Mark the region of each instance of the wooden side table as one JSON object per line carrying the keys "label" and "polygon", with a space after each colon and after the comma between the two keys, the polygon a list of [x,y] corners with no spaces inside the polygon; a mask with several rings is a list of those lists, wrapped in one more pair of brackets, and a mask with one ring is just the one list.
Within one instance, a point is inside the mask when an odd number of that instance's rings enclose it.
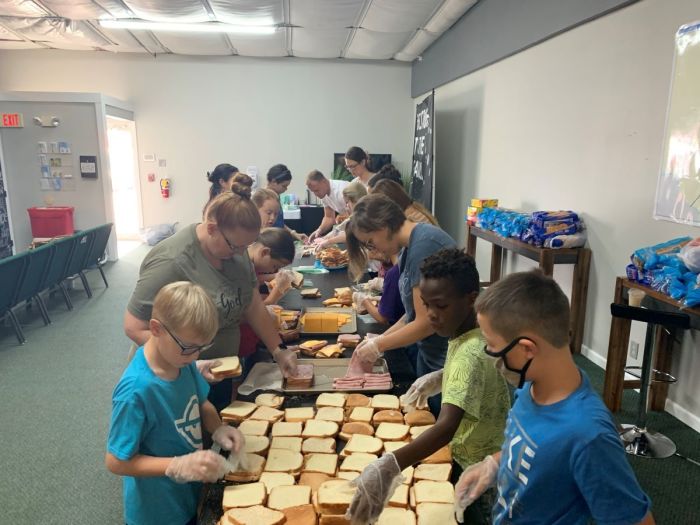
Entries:
{"label": "wooden side table", "polygon": [[[621,404],[624,389],[640,389],[640,380],[624,380],[631,324],[630,320],[613,317],[611,323],[604,384],[603,399],[607,406],[612,412],[619,411]],[[682,309],[682,304],[668,296],[643,285],[618,276],[615,287],[614,304],[627,304],[627,294],[630,289],[640,289],[671,312]],[[661,372],[670,373],[673,346],[674,342],[674,334],[666,330],[661,330],[656,341],[656,350],[653,368]],[[668,390],[668,383],[659,382],[651,384],[650,403],[650,408],[655,411],[664,411]],[[688,308],[681,310],[691,316],[691,326],[697,327],[700,320],[700,308]]]}
{"label": "wooden side table", "polygon": [[505,252],[509,251],[538,262],[540,268],[545,275],[552,276],[554,264],[574,264],[574,271],[571,298],[571,310],[570,327],[571,339],[570,348],[573,353],[580,353],[585,322],[586,306],[591,255],[591,250],[587,248],[566,248],[556,249],[536,247],[512,238],[502,238],[491,231],[472,226],[467,224],[467,253],[475,258],[477,238],[485,240],[492,244],[490,276],[490,281],[481,284],[488,285],[500,279],[502,272],[502,263]]}

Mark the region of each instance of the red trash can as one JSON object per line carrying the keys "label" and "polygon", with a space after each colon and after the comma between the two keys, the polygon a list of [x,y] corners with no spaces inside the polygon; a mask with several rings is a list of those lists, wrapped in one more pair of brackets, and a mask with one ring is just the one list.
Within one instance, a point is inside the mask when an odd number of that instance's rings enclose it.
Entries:
{"label": "red trash can", "polygon": [[74,223],[73,219],[74,207],[68,207],[59,206],[55,207],[34,207],[27,209],[30,219],[32,234],[33,238],[47,238],[65,235],[70,235],[74,233]]}

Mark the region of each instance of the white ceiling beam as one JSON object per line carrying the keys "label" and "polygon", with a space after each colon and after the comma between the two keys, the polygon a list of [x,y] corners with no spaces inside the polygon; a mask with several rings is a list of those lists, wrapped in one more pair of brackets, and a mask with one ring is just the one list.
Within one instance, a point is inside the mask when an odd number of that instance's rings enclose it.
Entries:
{"label": "white ceiling beam", "polygon": [[366,0],[362,8],[359,12],[356,21],[351,30],[349,34],[345,45],[342,50],[340,58],[345,58],[348,50],[355,36],[357,28],[361,27],[361,24],[370,8],[373,0]]}

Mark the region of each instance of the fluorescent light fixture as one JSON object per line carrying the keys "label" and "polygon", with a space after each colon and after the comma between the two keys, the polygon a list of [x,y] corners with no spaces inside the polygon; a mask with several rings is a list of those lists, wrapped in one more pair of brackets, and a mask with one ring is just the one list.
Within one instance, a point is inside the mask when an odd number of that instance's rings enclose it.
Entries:
{"label": "fluorescent light fixture", "polygon": [[216,22],[194,23],[154,22],[150,21],[130,19],[121,19],[117,20],[100,20],[99,23],[102,27],[113,29],[147,30],[156,31],[186,32],[205,33],[229,33],[248,34],[267,35],[272,34],[278,29],[274,26],[263,26],[235,25]]}

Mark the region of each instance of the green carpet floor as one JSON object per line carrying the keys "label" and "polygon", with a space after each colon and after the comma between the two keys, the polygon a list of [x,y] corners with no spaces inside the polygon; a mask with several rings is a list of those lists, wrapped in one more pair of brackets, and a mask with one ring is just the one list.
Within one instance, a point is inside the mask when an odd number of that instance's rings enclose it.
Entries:
{"label": "green carpet floor", "polygon": [[[111,392],[125,365],[129,342],[122,332],[122,319],[125,306],[135,283],[140,262],[148,249],[143,246],[105,268],[110,288],[105,289],[98,272],[90,272],[89,279],[95,296],[88,300],[78,280],[71,294],[76,308],[70,313],[58,295],[48,302],[53,324],[45,328],[37,311],[16,310],[25,331],[28,343],[19,347],[11,328],[0,323],[0,395],[4,402],[0,406],[0,466],[0,523],[14,524],[107,525],[122,523],[121,481],[104,468],[105,441],[109,423]],[[676,457],[659,461],[630,458],[642,486],[652,498],[657,523],[672,525],[700,524],[700,468]],[[682,454],[700,460],[700,435],[668,414],[662,413],[650,416],[650,425],[671,437]],[[578,360],[597,389],[602,392],[603,371],[584,358]],[[634,421],[635,392],[625,392],[620,422]]]}

